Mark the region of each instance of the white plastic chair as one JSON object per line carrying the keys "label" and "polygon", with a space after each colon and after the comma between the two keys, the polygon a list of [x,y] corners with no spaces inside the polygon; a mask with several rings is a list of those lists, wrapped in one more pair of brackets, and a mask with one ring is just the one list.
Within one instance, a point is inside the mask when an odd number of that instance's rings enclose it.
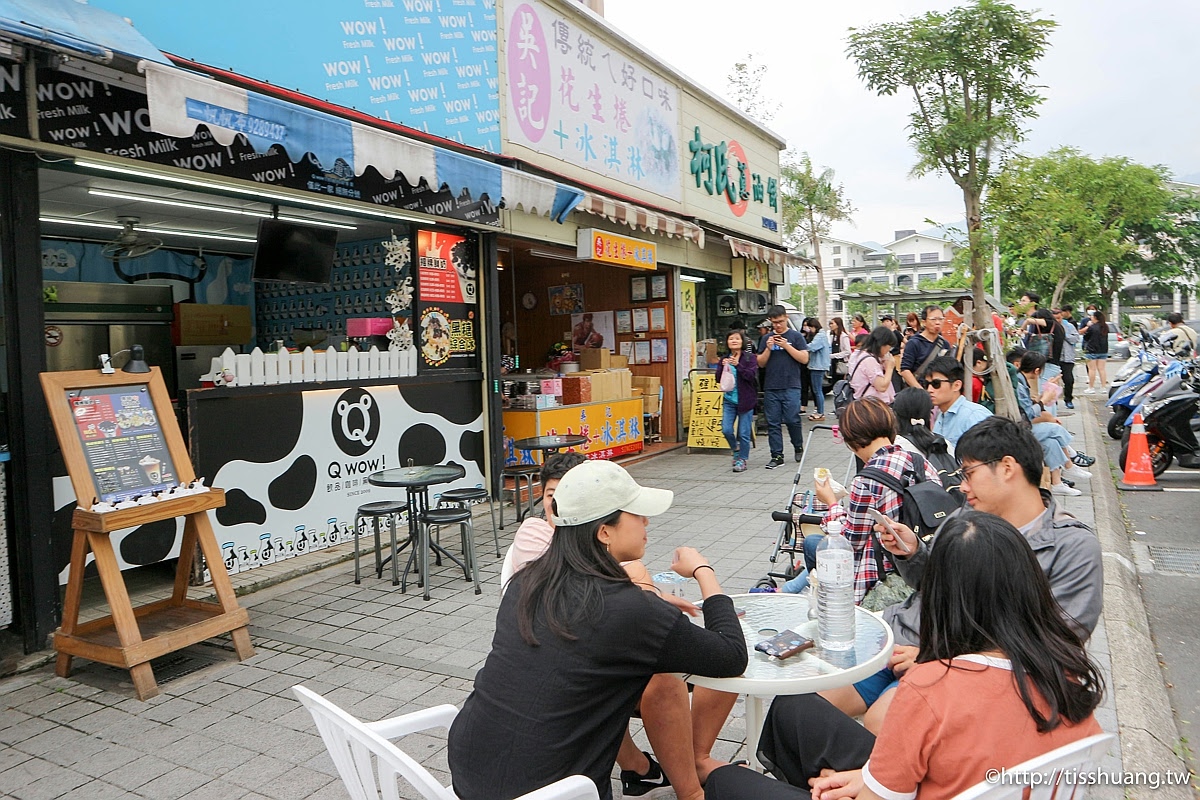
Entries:
{"label": "white plastic chair", "polygon": [[957,795],[953,800],[1007,800],[1012,797],[1027,800],[1071,800],[1086,794],[1086,787],[1080,785],[1079,779],[1069,784],[1062,774],[1065,770],[1086,771],[1099,763],[1115,737],[1111,734],[1098,734],[1069,744],[1005,770],[1009,778],[1023,778],[1022,782],[984,781]]}
{"label": "white plastic chair", "polygon": [[[402,778],[428,800],[458,800],[452,789],[441,785],[427,770],[389,741],[409,734],[434,728],[449,728],[459,710],[448,704],[372,723],[363,723],[323,697],[297,684],[292,691],[311,714],[349,795],[355,800],[400,800],[398,778]],[[596,785],[584,776],[574,775],[522,796],[516,800],[599,800]]]}

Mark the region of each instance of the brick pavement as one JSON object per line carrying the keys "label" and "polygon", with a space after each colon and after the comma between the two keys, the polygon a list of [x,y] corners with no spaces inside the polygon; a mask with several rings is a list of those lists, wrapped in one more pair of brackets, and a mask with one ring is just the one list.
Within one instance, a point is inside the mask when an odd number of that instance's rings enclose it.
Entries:
{"label": "brick pavement", "polygon": [[[412,591],[405,595],[372,573],[357,587],[352,580],[352,565],[342,562],[247,595],[241,600],[250,612],[256,656],[239,664],[228,646],[217,640],[192,648],[217,664],[162,685],[163,695],[144,703],[134,698],[126,675],[83,661],[73,679],[57,678],[49,665],[0,681],[0,794],[28,800],[63,797],[111,798],[314,798],[345,798],[345,793],[309,716],[292,697],[288,687],[301,682],[362,719],[373,720],[446,702],[462,704],[490,640],[498,598],[500,561],[490,554],[490,529],[480,517],[479,541],[485,589],[478,597],[451,567],[433,570],[433,599],[427,603]],[[673,548],[685,544],[697,547],[711,560],[726,592],[745,591],[767,571],[777,531],[768,512],[784,506],[797,465],[765,471],[766,454],[761,446],[753,451],[748,472],[731,474],[728,456],[675,452],[633,465],[630,471],[644,484],[675,490],[673,509],[652,521],[646,561],[652,572],[667,568]],[[444,733],[408,737],[404,749],[448,783]],[[805,470],[827,465],[840,480],[850,459],[844,447],[820,432],[813,440]],[[715,756],[737,758],[744,743],[743,704],[739,702],[721,734]],[[1090,647],[1108,675],[1107,641],[1102,620]],[[1085,496],[1066,500],[1067,509],[1090,522],[1092,506],[1084,484]],[[1110,697],[1098,715],[1105,730],[1116,731],[1115,708]],[[1119,767],[1119,749],[1115,746],[1105,767]],[[1083,416],[1066,418],[1070,429],[1079,431]],[[251,573],[237,577],[243,585],[262,580]],[[345,557],[343,549],[320,557],[335,561]],[[511,526],[500,535],[503,547],[511,540]]]}

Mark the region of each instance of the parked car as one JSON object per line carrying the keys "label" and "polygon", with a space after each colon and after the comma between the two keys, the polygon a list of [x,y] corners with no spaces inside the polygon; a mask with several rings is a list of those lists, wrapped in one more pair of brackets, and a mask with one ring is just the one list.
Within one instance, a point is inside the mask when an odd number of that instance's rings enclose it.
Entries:
{"label": "parked car", "polygon": [[1130,347],[1129,343],[1120,331],[1116,323],[1111,321],[1107,323],[1109,332],[1108,335],[1108,357],[1111,359],[1118,359],[1127,360],[1130,356]]}

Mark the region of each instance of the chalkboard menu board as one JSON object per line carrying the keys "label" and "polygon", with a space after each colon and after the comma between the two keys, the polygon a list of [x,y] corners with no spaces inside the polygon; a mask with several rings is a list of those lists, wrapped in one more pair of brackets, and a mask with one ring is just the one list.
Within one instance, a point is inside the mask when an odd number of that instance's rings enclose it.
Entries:
{"label": "chalkboard menu board", "polygon": [[[100,500],[113,503],[170,488],[178,483],[177,472],[171,457],[147,384],[128,385],[66,390],[66,397],[77,433]],[[80,504],[87,504],[90,499],[80,497]]]}

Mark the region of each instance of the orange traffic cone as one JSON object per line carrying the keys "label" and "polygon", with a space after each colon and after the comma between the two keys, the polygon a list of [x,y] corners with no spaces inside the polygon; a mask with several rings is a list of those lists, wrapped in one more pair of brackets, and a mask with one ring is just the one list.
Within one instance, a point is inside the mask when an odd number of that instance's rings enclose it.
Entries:
{"label": "orange traffic cone", "polygon": [[1147,437],[1141,413],[1135,413],[1130,434],[1125,462],[1124,479],[1118,484],[1121,489],[1127,491],[1162,491],[1162,487],[1157,484],[1154,477]]}

